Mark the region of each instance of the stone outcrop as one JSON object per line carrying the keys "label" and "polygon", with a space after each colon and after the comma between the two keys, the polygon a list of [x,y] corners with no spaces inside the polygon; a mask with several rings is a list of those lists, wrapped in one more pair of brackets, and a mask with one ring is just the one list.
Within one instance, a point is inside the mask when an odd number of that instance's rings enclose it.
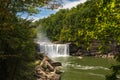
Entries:
{"label": "stone outcrop", "polygon": [[69,43],[69,49],[70,55],[74,56],[74,54],[75,56],[78,50],[78,47],[73,43]]}
{"label": "stone outcrop", "polygon": [[35,75],[37,78],[37,80],[61,80],[61,73],[62,73],[59,69],[61,68],[59,67],[63,65],[59,62],[54,62],[51,60],[46,56],[45,55],[43,59],[40,64],[41,65],[36,66],[35,71]]}

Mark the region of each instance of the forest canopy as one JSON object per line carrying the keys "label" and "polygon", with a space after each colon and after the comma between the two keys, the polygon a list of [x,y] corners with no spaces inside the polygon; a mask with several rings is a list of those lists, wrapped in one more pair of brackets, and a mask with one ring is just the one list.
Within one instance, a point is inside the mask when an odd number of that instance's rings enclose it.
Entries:
{"label": "forest canopy", "polygon": [[34,39],[36,36],[36,32],[35,28],[31,27],[31,20],[24,19],[20,18],[21,16],[16,15],[20,12],[23,13],[27,13],[30,15],[32,15],[34,13],[38,13],[38,7],[41,7],[47,4],[47,3],[52,0],[0,0],[0,36],[0,80],[35,80],[34,73],[34,68],[35,66],[34,63],[36,50],[35,52],[35,46]]}
{"label": "forest canopy", "polygon": [[[111,51],[115,52],[115,48],[116,46],[120,46],[120,35],[119,37],[120,31],[120,0],[87,0],[86,2],[78,5],[78,6],[71,9],[62,9],[55,14],[52,14],[52,15],[48,17],[35,22],[36,26],[40,25],[39,26],[40,30],[41,30],[46,33],[49,38],[53,41],[60,41],[64,43],[71,42],[73,42],[78,46],[89,51],[91,47],[91,43],[95,40],[99,41],[101,44],[99,47],[99,51],[102,53],[106,51],[110,52],[109,51],[110,47],[106,44],[111,44],[111,45],[115,44],[112,49],[114,49]],[[31,21],[29,20],[23,19],[18,16],[17,15],[18,12],[25,12],[31,15],[34,13],[38,13],[38,7],[41,7],[47,4],[50,0],[0,0],[0,52],[0,80],[35,80],[34,73],[34,68],[35,52],[36,54],[35,48],[34,39],[36,36],[36,32],[35,28],[31,27]],[[114,73],[109,76],[107,76],[107,79],[112,80],[116,80],[118,73],[119,75],[120,65],[116,65],[112,67]],[[117,61],[120,62],[120,54],[118,53],[116,57]],[[51,9],[54,9],[54,6],[52,6]]]}
{"label": "forest canopy", "polygon": [[109,44],[116,43],[116,45],[120,45],[120,37],[118,36],[120,33],[120,29],[119,25],[120,21],[120,16],[119,11],[120,13],[119,6],[120,8],[119,2],[120,4],[119,0],[107,0],[109,1],[103,0],[89,0],[84,3],[80,4],[76,7],[71,8],[73,9],[62,9],[55,14],[53,14],[46,18],[42,19],[41,19],[38,21],[36,23],[43,32],[47,33],[47,35],[50,39],[52,41],[70,42],[74,42],[76,45],[80,46],[84,43],[86,46],[90,47],[91,43],[93,40],[97,40],[101,42],[100,50],[101,49],[108,43]]}
{"label": "forest canopy", "polygon": [[[120,56],[119,49],[116,53],[116,49],[119,48],[120,48],[120,12],[120,0],[88,0],[84,3],[80,4],[76,7],[74,7],[71,9],[62,9],[55,14],[53,14],[46,18],[40,20],[36,22],[37,26],[38,24],[40,29],[43,33],[44,31],[50,39],[52,41],[59,41],[65,43],[71,42],[75,44],[79,47],[81,47],[87,51],[90,51],[92,43],[97,40],[100,44],[98,48],[98,53],[108,53],[112,52],[113,54],[117,54],[116,58],[119,63],[120,61]],[[117,78],[116,74],[117,75],[119,74],[120,66],[118,65],[112,67],[114,73],[107,77],[108,80],[116,80]]]}

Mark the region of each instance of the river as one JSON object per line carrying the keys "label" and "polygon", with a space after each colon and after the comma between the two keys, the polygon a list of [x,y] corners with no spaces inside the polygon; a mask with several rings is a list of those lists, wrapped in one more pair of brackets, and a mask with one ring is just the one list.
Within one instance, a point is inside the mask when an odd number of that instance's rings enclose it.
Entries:
{"label": "river", "polygon": [[115,64],[116,64],[116,61],[113,59],[102,58],[94,57],[81,57],[69,56],[69,45],[67,44],[56,44],[45,42],[46,43],[40,42],[40,43],[38,42],[40,49],[40,53],[44,53],[50,57],[55,61],[61,62],[62,64],[62,68],[63,66],[62,71],[63,69],[64,73],[62,73],[62,80],[105,80],[105,76],[111,72],[110,67]]}
{"label": "river", "polygon": [[102,58],[90,57],[56,57],[58,58],[53,58],[53,60],[58,61],[62,63],[62,68],[63,66],[62,71],[63,69],[64,73],[62,73],[62,80],[105,80],[105,76],[111,72],[111,70],[109,69],[111,65],[115,64],[116,63],[114,59],[106,59]]}

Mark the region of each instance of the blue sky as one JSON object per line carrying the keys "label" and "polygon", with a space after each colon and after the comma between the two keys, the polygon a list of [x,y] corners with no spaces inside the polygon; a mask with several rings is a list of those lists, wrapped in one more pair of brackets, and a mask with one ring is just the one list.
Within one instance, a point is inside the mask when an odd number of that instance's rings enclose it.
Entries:
{"label": "blue sky", "polygon": [[23,16],[20,17],[25,18],[28,16],[28,20],[29,19],[33,19],[34,21],[42,18],[47,17],[51,14],[54,14],[61,9],[71,9],[72,7],[76,7],[78,4],[83,3],[87,0],[62,0],[62,3],[63,7],[61,8],[55,9],[53,10],[45,8],[41,8],[39,13],[37,14],[35,14],[31,16],[29,16],[25,13],[21,15]]}

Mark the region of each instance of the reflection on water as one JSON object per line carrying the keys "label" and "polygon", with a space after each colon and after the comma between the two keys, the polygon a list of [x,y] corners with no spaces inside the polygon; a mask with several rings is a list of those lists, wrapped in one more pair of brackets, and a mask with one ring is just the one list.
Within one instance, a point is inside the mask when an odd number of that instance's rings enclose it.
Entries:
{"label": "reflection on water", "polygon": [[109,59],[98,58],[92,57],[84,57],[81,59],[80,59],[77,57],[66,57],[62,58],[64,57],[58,57],[60,58],[55,58],[52,60],[59,61],[63,64],[62,65],[64,72],[62,75],[62,80],[105,80],[105,75],[106,75],[110,73],[110,69],[109,69],[111,65],[115,64],[115,60]]}

